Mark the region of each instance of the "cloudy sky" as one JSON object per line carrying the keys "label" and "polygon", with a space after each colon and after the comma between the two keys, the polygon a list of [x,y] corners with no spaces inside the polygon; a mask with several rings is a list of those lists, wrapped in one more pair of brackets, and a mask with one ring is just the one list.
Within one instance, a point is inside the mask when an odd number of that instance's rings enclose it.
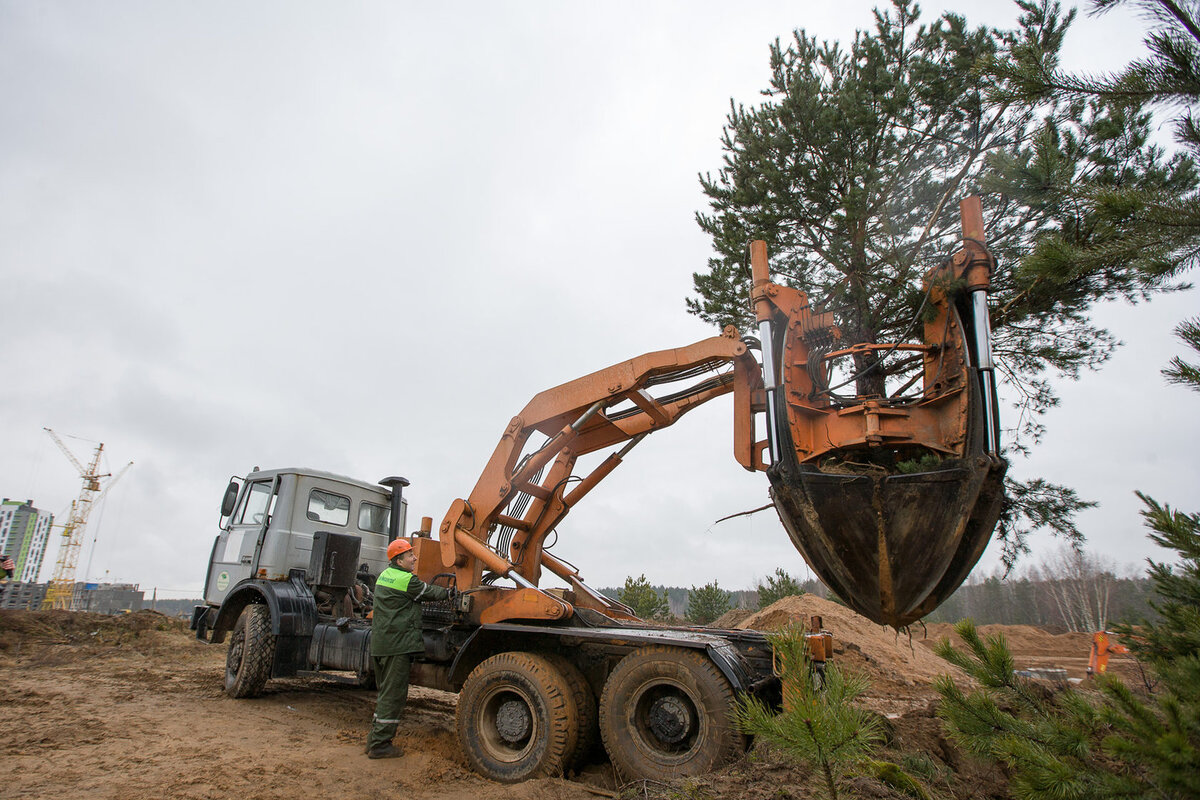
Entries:
{"label": "cloudy sky", "polygon": [[[73,469],[41,428],[58,431],[82,461],[103,440],[111,469],[137,462],[93,514],[78,575],[127,582],[170,596],[199,595],[226,479],[259,466],[308,465],[370,480],[397,473],[409,478],[410,519],[435,517],[470,490],[508,420],[538,391],[647,351],[688,344],[714,333],[684,310],[684,299],[711,249],[692,216],[705,205],[696,174],[719,167],[721,131],[730,98],[753,104],[768,78],[767,44],[801,26],[824,38],[847,39],[871,22],[869,2],[663,2],[335,3],[0,2],[0,434],[0,492],[62,515],[80,488]],[[564,522],[557,550],[600,587],[643,572],[655,583],[748,587],[779,565],[802,577],[807,571],[771,512],[714,525],[714,519],[766,503],[766,477],[744,472],[732,459],[732,402],[720,399],[651,438]],[[1134,488],[1194,510],[1200,465],[1196,399],[1164,385],[1158,371],[1180,348],[1170,329],[1200,304],[1191,292],[1135,308],[1115,304],[1097,312],[1126,345],[1101,372],[1065,386],[1042,447],[1013,472],[1070,484],[1102,506],[1079,519],[1094,551],[1126,565],[1154,554],[1140,525]],[[1116,15],[1078,23],[1068,48],[1071,66],[1112,69],[1140,51],[1141,23]],[[955,4],[973,22],[1010,26],[1017,14],[1007,2]],[[1039,555],[1059,546],[1045,535],[1035,542]],[[948,4],[926,3],[927,18]],[[41,577],[54,571],[53,547]]]}

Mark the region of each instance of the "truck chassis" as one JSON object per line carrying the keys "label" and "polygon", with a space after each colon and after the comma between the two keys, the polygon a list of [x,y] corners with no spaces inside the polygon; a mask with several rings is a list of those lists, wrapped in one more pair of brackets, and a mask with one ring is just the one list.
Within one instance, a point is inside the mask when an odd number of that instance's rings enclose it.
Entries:
{"label": "truck chassis", "polygon": [[[619,773],[629,778],[661,779],[706,773],[742,753],[749,742],[732,721],[739,695],[751,694],[774,706],[780,702],[780,684],[772,669],[772,651],[764,635],[756,632],[657,626],[619,621],[581,607],[570,620],[554,623],[472,623],[466,620],[469,592],[457,601],[425,604],[422,619],[425,654],[412,664],[412,684],[459,694],[456,731],[470,764],[482,775],[508,783],[572,770],[596,755],[600,742]],[[191,625],[198,638],[216,644],[229,639],[225,676],[226,691],[235,698],[260,694],[269,678],[320,675],[373,688],[369,620],[356,616],[337,617],[317,612],[318,602],[304,570],[294,570],[286,581],[248,579],[235,586],[221,606],[197,606]]]}

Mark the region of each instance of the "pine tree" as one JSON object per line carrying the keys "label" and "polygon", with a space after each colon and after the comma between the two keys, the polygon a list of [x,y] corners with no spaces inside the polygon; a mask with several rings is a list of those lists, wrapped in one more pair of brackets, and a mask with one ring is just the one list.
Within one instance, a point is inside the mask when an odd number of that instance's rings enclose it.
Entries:
{"label": "pine tree", "polygon": [[[1170,383],[1182,385],[1200,392],[1200,365],[1186,361],[1181,357],[1175,357],[1163,373]],[[1195,352],[1200,354],[1200,316],[1182,323],[1175,329],[1176,335]]]}
{"label": "pine tree", "polygon": [[1178,554],[1179,564],[1150,562],[1149,576],[1155,595],[1149,604],[1159,617],[1136,626],[1116,626],[1124,644],[1156,672],[1158,695],[1149,703],[1111,675],[1100,678],[1102,702],[1096,703],[1071,690],[1052,695],[1013,675],[1012,660],[1002,636],[981,640],[969,619],[955,626],[970,652],[957,652],[946,639],[939,643],[937,653],[967,671],[984,688],[966,695],[945,675],[936,684],[942,700],[939,712],[952,736],[972,752],[1004,763],[1011,771],[1014,794],[1030,798],[1119,797],[1200,798],[1200,514],[1178,512],[1139,492],[1146,507],[1143,512],[1153,542]]}
{"label": "pine tree", "polygon": [[716,580],[699,588],[692,586],[688,595],[688,603],[685,613],[685,618],[689,621],[699,625],[707,625],[731,609],[730,594],[719,588]]}
{"label": "pine tree", "polygon": [[775,570],[774,575],[769,576],[756,586],[758,597],[758,608],[762,609],[785,597],[803,595],[805,592],[798,581],[780,567]]}
{"label": "pine tree", "polygon": [[[1019,50],[1011,60],[994,60],[986,70],[1007,86],[1013,100],[1033,103],[1046,96],[1099,99],[1112,103],[1127,102],[1136,108],[1143,103],[1175,115],[1175,140],[1195,160],[1200,160],[1200,127],[1194,115],[1200,103],[1200,3],[1174,0],[1092,0],[1093,12],[1103,13],[1120,6],[1135,6],[1152,25],[1146,39],[1149,54],[1114,74],[1099,77],[1065,74],[1056,68],[1054,60],[1035,48]],[[1090,214],[1111,230],[1109,254],[1135,259],[1149,252],[1166,275],[1200,260],[1200,195],[1193,189],[1183,193],[1121,182],[1099,187],[1070,181],[1057,183],[1051,191],[1064,200],[1088,209]],[[1166,372],[1169,381],[1200,388],[1200,367],[1175,358]],[[1200,316],[1181,323],[1175,332],[1195,350],[1200,350]],[[1085,249],[1060,241],[1053,244],[1067,259],[1086,260],[1090,255]]]}
{"label": "pine tree", "polygon": [[618,597],[619,601],[632,609],[637,617],[644,619],[659,620],[664,619],[670,615],[669,604],[665,594],[661,594],[650,585],[645,575],[641,574],[636,580],[631,576],[627,576],[624,586],[619,592]]}
{"label": "pine tree", "polygon": [[[700,180],[711,209],[696,216],[718,254],[696,275],[688,309],[708,322],[749,327],[747,243],[756,238],[767,240],[774,278],[806,291],[815,303],[835,314],[848,342],[904,341],[920,313],[923,274],[957,244],[956,199],[970,192],[984,192],[989,246],[1000,260],[993,278],[992,313],[998,367],[1021,409],[1013,429],[1012,449],[1024,452],[1042,433],[1039,415],[1057,402],[1049,378],[1097,368],[1117,344],[1111,334],[1088,321],[1089,308],[1099,300],[1119,297],[1134,301],[1169,288],[1176,272],[1191,261],[1196,232],[1123,248],[1128,231],[1064,188],[1081,185],[1098,194],[1118,188],[1179,203],[1197,187],[1197,171],[1186,155],[1167,156],[1149,142],[1151,116],[1129,98],[1081,97],[1050,93],[1022,99],[1012,81],[986,74],[985,67],[1034,55],[1053,68],[1073,17],[1048,0],[1019,3],[1020,17],[1014,30],[970,28],[963,17],[949,12],[929,25],[921,24],[915,3],[895,0],[890,10],[876,12],[873,31],[861,31],[844,47],[798,31],[786,45],[777,40],[770,48],[770,84],[758,106],[732,105],[723,137],[725,166]],[[1072,514],[1090,505],[1068,488],[1040,481],[1008,482],[1008,504],[999,529],[1008,563],[1024,551],[1026,533],[1040,526],[1080,541]],[[860,392],[877,390],[902,360],[879,364],[858,386]],[[874,356],[863,355],[855,369],[872,366]]]}
{"label": "pine tree", "polygon": [[1012,658],[1002,635],[981,639],[970,619],[954,627],[968,648],[960,653],[945,638],[937,645],[936,653],[964,670],[983,688],[966,694],[946,675],[935,683],[942,700],[938,711],[952,737],[971,753],[1003,763],[1010,770],[1013,795],[1034,800],[1057,798],[1200,798],[1200,515],[1180,514],[1143,497],[1149,507],[1144,513],[1155,541],[1178,552],[1182,561],[1176,568],[1154,563],[1150,571],[1162,620],[1127,630],[1123,641],[1158,673],[1157,696],[1148,703],[1111,675],[1100,678],[1101,702],[1069,689],[1057,693],[1014,675]]}
{"label": "pine tree", "polygon": [[778,747],[795,760],[811,765],[820,771],[828,798],[837,800],[839,784],[845,774],[868,764],[874,750],[884,739],[879,717],[853,703],[869,686],[863,676],[845,674],[832,662],[826,662],[823,680],[814,682],[802,628],[794,627],[768,636],[779,663],[784,686],[785,710],[777,714],[752,695],[745,695],[738,713],[738,723],[743,730]]}
{"label": "pine tree", "polygon": [[1200,514],[1175,511],[1142,493],[1138,494],[1147,507],[1141,512],[1152,532],[1149,537],[1161,547],[1173,550],[1180,555],[1180,564],[1174,565],[1150,561],[1149,575],[1154,587],[1155,596],[1149,604],[1159,617],[1155,622],[1144,621],[1138,626],[1115,626],[1134,654],[1162,668],[1184,656],[1200,653]]}
{"label": "pine tree", "polygon": [[[935,684],[942,698],[939,712],[952,736],[970,751],[1008,765],[1015,795],[1033,800],[1071,798],[1162,798],[1169,800],[1200,797],[1200,514],[1179,512],[1138,491],[1146,507],[1142,512],[1153,542],[1177,553],[1177,565],[1150,561],[1149,577],[1155,595],[1149,604],[1159,617],[1136,626],[1117,626],[1122,642],[1157,673],[1157,696],[1147,702],[1110,674],[1100,677],[1101,701],[1097,703],[1072,690],[1051,694],[1013,675],[1013,664],[1002,636],[981,640],[969,619],[955,626],[970,652],[957,652],[946,639],[939,642],[936,652],[974,677],[983,688],[966,695],[945,675]],[[1171,381],[1200,389],[1200,383],[1185,374],[1177,381],[1179,358],[1163,373]],[[1180,331],[1182,340],[1200,354],[1200,342]]]}
{"label": "pine tree", "polygon": [[[1135,629],[1127,625],[1118,627],[1130,649],[1141,657],[1149,659],[1161,670],[1169,670],[1176,659],[1200,652],[1200,514],[1175,511],[1139,491],[1138,495],[1146,507],[1141,513],[1151,531],[1150,538],[1161,547],[1176,551],[1182,558],[1177,566],[1150,561],[1149,573],[1157,597],[1149,605],[1160,616],[1157,622],[1144,621]],[[1163,372],[1169,383],[1181,384],[1200,392],[1200,368],[1177,356]],[[1182,324],[1176,331],[1180,339],[1196,354],[1200,354],[1200,323],[1193,321]]]}
{"label": "pine tree", "polygon": [[957,650],[944,638],[936,647],[937,654],[965,671],[983,688],[965,694],[948,675],[940,676],[934,685],[941,697],[938,713],[954,740],[974,755],[998,761],[1008,768],[1013,796],[1025,798],[1091,798],[1127,796],[1128,785],[1108,768],[1099,746],[1104,730],[1099,713],[1081,694],[1069,689],[1058,694],[1014,674],[1013,659],[1003,635],[980,638],[973,622],[965,619],[954,627],[968,648],[964,653]]}
{"label": "pine tree", "polygon": [[[1053,54],[1034,48],[1014,50],[1012,59],[989,63],[989,73],[1004,82],[1006,95],[1011,99],[1024,102],[1052,96],[1099,98],[1138,105],[1146,103],[1168,109],[1174,114],[1180,105],[1184,109],[1175,124],[1175,140],[1194,156],[1200,156],[1200,130],[1192,114],[1200,100],[1200,5],[1193,0],[1091,0],[1092,13],[1101,14],[1121,6],[1135,6],[1150,23],[1150,30],[1145,40],[1149,53],[1147,57],[1133,62],[1114,74],[1097,77],[1074,75],[1060,71]],[[1191,211],[1187,216],[1194,227],[1195,197],[1190,201]]]}

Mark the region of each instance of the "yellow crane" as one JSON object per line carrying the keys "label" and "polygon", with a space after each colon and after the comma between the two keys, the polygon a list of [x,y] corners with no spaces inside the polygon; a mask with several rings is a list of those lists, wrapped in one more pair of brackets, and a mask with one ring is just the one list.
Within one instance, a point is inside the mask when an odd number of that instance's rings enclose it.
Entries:
{"label": "yellow crane", "polygon": [[[84,536],[84,531],[93,506],[132,465],[132,461],[127,464],[114,476],[110,473],[99,473],[100,462],[104,447],[103,443],[98,444],[87,467],[81,463],[52,429],[44,428],[59,448],[75,467],[83,480],[83,487],[78,498],[72,502],[67,521],[63,529],[55,571],[42,606],[43,609],[71,609],[74,589],[76,567]],[[102,487],[101,480],[105,478],[110,478]]]}

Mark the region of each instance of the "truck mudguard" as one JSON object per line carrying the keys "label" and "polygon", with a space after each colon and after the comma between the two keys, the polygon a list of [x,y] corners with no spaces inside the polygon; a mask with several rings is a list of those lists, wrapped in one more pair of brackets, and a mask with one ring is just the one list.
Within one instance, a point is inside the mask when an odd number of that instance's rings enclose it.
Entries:
{"label": "truck mudguard", "polygon": [[276,638],[272,677],[290,677],[306,667],[309,646],[317,619],[315,599],[301,575],[293,574],[288,581],[270,581],[254,578],[244,579],[233,588],[220,608],[212,628],[212,643],[223,642],[226,633],[232,629],[245,606],[254,603],[265,604],[270,610],[272,633]]}

